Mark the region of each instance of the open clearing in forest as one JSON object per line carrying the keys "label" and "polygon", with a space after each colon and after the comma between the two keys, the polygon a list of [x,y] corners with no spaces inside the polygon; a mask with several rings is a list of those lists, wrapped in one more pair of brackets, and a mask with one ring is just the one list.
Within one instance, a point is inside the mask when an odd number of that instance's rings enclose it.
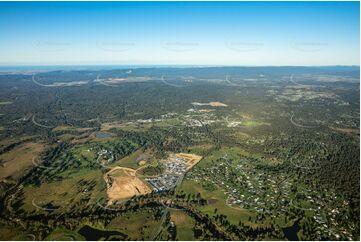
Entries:
{"label": "open clearing in forest", "polygon": [[101,131],[107,131],[114,128],[119,129],[125,127],[126,125],[122,122],[116,121],[118,122],[110,122],[102,123],[101,126]]}
{"label": "open clearing in forest", "polygon": [[0,105],[9,105],[13,103],[14,102],[8,101],[0,101]]}
{"label": "open clearing in forest", "polygon": [[225,104],[220,102],[210,102],[209,105],[215,107],[226,107],[229,106]]}
{"label": "open clearing in forest", "polygon": [[212,101],[214,102],[205,103],[193,102],[192,104],[196,106],[205,106],[220,107],[226,107],[229,105],[216,101]]}
{"label": "open clearing in forest", "polygon": [[343,133],[352,134],[358,135],[360,134],[360,130],[359,129],[349,128],[337,128],[331,127],[332,129]]}
{"label": "open clearing in forest", "polygon": [[111,84],[119,84],[127,82],[143,82],[148,81],[153,79],[152,77],[144,76],[130,76],[132,77],[127,77],[123,78],[121,77],[109,78],[103,81],[103,82]]}

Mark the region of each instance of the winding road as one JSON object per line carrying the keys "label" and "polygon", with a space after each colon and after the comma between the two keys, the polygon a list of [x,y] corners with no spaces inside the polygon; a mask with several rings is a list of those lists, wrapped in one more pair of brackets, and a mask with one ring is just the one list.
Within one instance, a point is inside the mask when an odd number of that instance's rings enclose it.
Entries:
{"label": "winding road", "polygon": [[36,117],[35,113],[32,118],[33,125],[34,124],[37,126],[44,128],[50,129],[55,128],[53,126],[49,126],[41,124],[35,121],[35,115]]}
{"label": "winding road", "polygon": [[179,88],[186,87],[189,85],[180,85],[174,84],[167,82],[164,78],[164,76],[161,76],[161,81],[165,84],[171,86]]}
{"label": "winding road", "polygon": [[318,125],[316,126],[311,126],[303,125],[296,123],[293,119],[294,115],[292,115],[290,119],[290,122],[294,125],[298,127],[310,129],[316,128],[321,126]]}

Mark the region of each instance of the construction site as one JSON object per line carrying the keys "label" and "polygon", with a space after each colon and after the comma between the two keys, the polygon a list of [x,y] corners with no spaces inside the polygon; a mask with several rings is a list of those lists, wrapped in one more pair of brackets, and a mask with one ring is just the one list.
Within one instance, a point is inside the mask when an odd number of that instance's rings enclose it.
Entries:
{"label": "construction site", "polygon": [[135,170],[129,168],[117,166],[112,169],[104,175],[104,179],[107,185],[107,194],[109,201],[127,199],[132,197],[146,194],[152,192],[157,192],[169,190],[175,188],[182,180],[187,171],[189,170],[203,158],[197,155],[181,153],[170,154],[167,159],[159,161],[165,168],[161,175],[145,178],[145,182],[137,176],[137,171],[147,165],[144,165]]}

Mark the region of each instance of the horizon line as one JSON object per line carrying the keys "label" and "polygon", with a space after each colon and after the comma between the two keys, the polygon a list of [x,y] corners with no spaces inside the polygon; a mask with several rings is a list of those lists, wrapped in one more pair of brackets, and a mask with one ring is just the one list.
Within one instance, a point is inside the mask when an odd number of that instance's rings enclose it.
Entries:
{"label": "horizon line", "polygon": [[360,67],[360,64],[336,64],[314,65],[277,65],[267,65],[269,64],[261,65],[252,65],[222,64],[0,64],[0,67],[57,67],[62,66],[66,67],[77,66],[123,66],[123,67],[127,66],[142,67],[151,67],[164,66],[175,67],[179,66],[192,67],[342,67],[340,66],[349,67]]}

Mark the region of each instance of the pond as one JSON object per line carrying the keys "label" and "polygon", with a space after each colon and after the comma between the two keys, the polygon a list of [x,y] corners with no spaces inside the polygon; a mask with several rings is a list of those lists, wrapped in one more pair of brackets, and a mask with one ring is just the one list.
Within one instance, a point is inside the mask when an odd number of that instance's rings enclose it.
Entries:
{"label": "pond", "polygon": [[96,138],[108,138],[112,137],[112,135],[107,133],[98,133],[94,136],[96,136]]}
{"label": "pond", "polygon": [[286,238],[291,241],[298,241],[299,239],[297,234],[300,228],[299,227],[298,221],[296,221],[292,226],[285,228],[283,228],[283,232]]}
{"label": "pond", "polygon": [[81,235],[87,240],[93,241],[104,240],[123,240],[128,236],[118,231],[110,231],[100,230],[86,225],[84,226],[77,232]]}

